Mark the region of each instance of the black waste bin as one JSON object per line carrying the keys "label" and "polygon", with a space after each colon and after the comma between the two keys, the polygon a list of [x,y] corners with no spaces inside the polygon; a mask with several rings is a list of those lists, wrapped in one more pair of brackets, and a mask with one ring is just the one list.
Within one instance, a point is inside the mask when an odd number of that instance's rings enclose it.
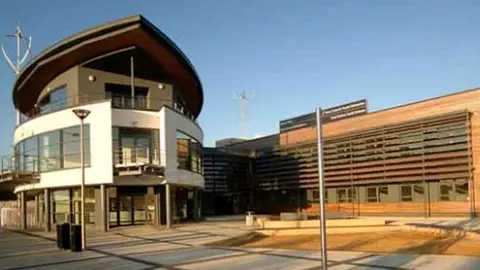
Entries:
{"label": "black waste bin", "polygon": [[61,224],[57,224],[57,247],[60,249],[70,249],[71,245],[70,240],[70,224],[68,223],[63,223]]}
{"label": "black waste bin", "polygon": [[81,252],[82,250],[82,242],[81,229],[81,225],[71,225],[71,233],[70,237],[71,241],[71,251],[74,252]]}

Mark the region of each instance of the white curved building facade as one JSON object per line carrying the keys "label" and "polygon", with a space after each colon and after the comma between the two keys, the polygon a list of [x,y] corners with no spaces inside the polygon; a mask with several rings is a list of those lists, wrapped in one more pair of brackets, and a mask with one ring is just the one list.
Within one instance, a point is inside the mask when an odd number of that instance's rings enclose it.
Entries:
{"label": "white curved building facade", "polygon": [[66,222],[80,223],[81,150],[80,119],[73,113],[73,109],[85,109],[91,113],[84,120],[83,131],[85,181],[86,223],[100,230],[126,225],[146,224],[171,226],[174,222],[201,219],[201,196],[204,185],[202,162],[203,131],[196,121],[203,102],[203,94],[200,82],[193,67],[177,47],[162,33],[141,16],[133,16],[90,29],[60,42],[43,52],[26,67],[18,77],[14,87],[14,105],[23,115],[12,136],[15,150],[7,172],[2,161],[2,179],[0,185],[12,185],[20,201],[22,226],[28,227],[26,200],[36,200],[36,219],[49,231],[54,224]]}

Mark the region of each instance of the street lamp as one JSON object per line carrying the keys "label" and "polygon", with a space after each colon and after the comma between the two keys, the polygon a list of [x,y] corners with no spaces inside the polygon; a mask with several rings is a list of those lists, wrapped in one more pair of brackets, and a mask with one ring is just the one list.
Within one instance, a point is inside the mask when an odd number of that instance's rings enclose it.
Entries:
{"label": "street lamp", "polygon": [[74,109],[73,112],[80,120],[81,124],[80,129],[80,151],[81,173],[81,228],[82,250],[85,250],[86,244],[86,237],[85,216],[85,194],[84,190],[85,182],[85,175],[84,140],[84,120],[90,113],[90,111],[85,109]]}

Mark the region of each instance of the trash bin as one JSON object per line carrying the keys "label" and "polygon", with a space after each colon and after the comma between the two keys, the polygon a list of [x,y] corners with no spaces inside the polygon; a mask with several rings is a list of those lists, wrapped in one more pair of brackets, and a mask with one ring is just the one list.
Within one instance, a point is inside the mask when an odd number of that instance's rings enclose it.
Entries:
{"label": "trash bin", "polygon": [[71,241],[71,251],[74,252],[79,252],[83,251],[82,246],[81,225],[71,225],[71,233],[70,237]]}
{"label": "trash bin", "polygon": [[68,223],[63,223],[61,224],[57,224],[57,247],[60,249],[70,249],[70,224]]}

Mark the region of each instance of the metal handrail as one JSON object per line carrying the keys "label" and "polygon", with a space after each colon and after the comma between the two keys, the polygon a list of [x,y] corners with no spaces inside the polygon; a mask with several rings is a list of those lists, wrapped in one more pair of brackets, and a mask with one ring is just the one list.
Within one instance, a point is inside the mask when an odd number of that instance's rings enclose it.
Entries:
{"label": "metal handrail", "polygon": [[156,99],[145,96],[137,96],[133,98],[129,96],[117,95],[99,94],[88,93],[79,95],[69,96],[62,99],[58,99],[44,105],[39,105],[37,103],[34,107],[21,116],[21,124],[31,119],[33,119],[39,116],[69,108],[87,104],[104,100],[111,100],[113,108],[131,109],[138,110],[161,110],[158,106],[159,104],[168,105],[175,110],[179,112],[191,120],[197,122],[192,113],[190,113],[186,107],[179,103],[178,103],[171,99]]}
{"label": "metal handrail", "polygon": [[0,180],[2,180],[6,177],[10,177],[22,175],[36,175],[40,172],[38,160],[38,156],[24,155],[22,162],[19,154],[9,154],[11,155],[2,156],[0,164]]}
{"label": "metal handrail", "polygon": [[144,165],[149,165],[147,164],[156,165],[160,165],[160,151],[154,147],[144,146],[123,146],[121,147],[117,147],[113,149],[113,164],[116,166]]}

